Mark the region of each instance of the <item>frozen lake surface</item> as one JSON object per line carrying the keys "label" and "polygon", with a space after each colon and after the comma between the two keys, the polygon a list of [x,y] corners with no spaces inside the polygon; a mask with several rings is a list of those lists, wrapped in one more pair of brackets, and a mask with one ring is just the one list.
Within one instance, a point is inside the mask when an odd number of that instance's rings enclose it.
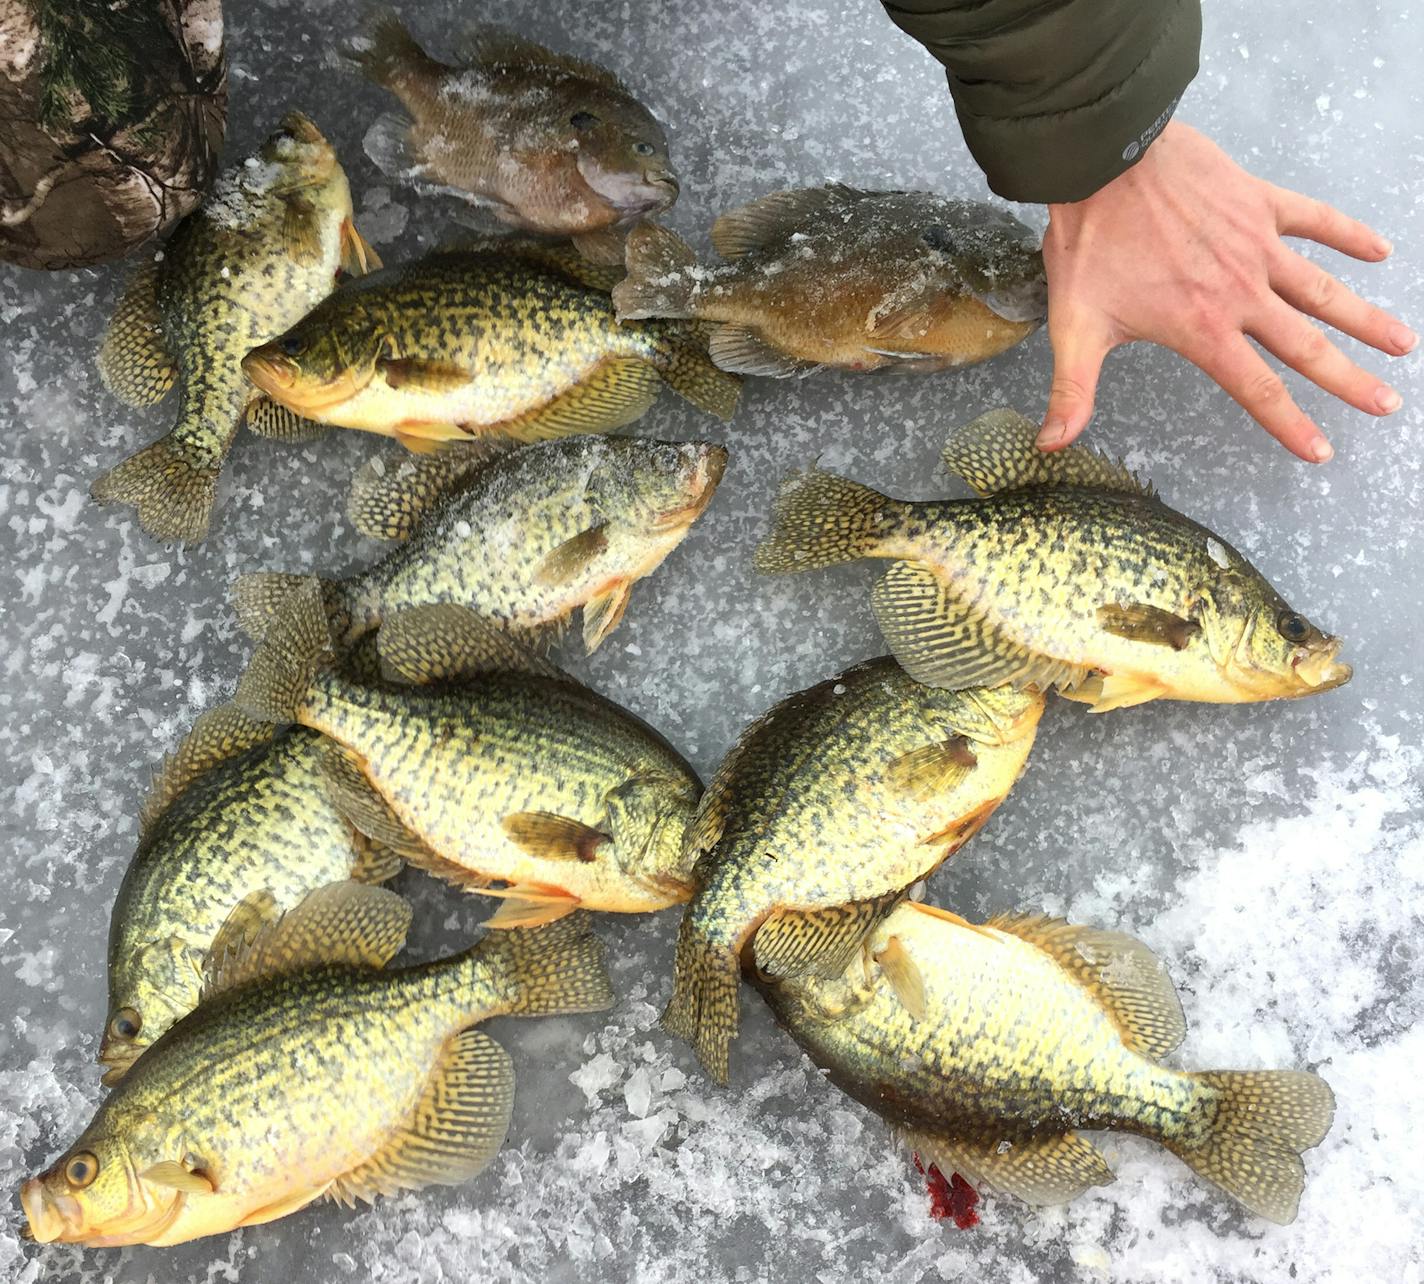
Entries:
{"label": "frozen lake surface", "polygon": [[[108,910],[135,843],[137,810],[155,763],[201,709],[225,696],[247,655],[226,596],[236,574],[261,568],[344,572],[376,555],[340,516],[350,474],[384,442],[352,432],[295,451],[246,436],[233,452],[208,542],[182,553],[151,543],[124,509],[98,509],[86,497],[94,476],[170,426],[173,406],[130,411],[102,390],[92,356],[128,267],[48,276],[0,269],[0,461],[0,774],[7,890],[0,903],[0,1278],[23,1283],[252,1280],[308,1284],[460,1284],[472,1280],[981,1280],[992,1281],[1421,1281],[1424,894],[1424,472],[1424,369],[1416,357],[1391,366],[1406,408],[1378,423],[1291,379],[1336,446],[1335,462],[1313,470],[1276,447],[1202,374],[1165,351],[1136,347],[1110,357],[1089,439],[1153,477],[1167,501],[1232,540],[1309,617],[1344,636],[1355,681],[1316,699],[1252,708],[1153,704],[1099,718],[1054,700],[1023,781],[988,827],[932,881],[930,897],[967,915],[1036,908],[1136,934],[1161,954],[1180,986],[1191,1027],[1179,1065],[1318,1068],[1339,1097],[1334,1131],[1306,1160],[1308,1180],[1297,1223],[1280,1229],[1242,1214],[1162,1150],[1131,1138],[1099,1137],[1120,1179],[1063,1209],[1040,1211],[990,1197],[971,1232],[931,1220],[923,1182],[880,1122],[825,1083],[749,993],[729,1091],[711,1088],[685,1047],[660,1033],[677,914],[600,921],[620,1002],[606,1017],[498,1024],[520,1078],[509,1144],[477,1180],[348,1212],[325,1204],[278,1223],[170,1250],[85,1251],[21,1243],[17,1185],[66,1146],[96,1106]],[[813,459],[900,495],[944,494],[936,458],[948,429],[1002,403],[1040,414],[1051,363],[1045,335],[966,375],[753,381],[726,428],[665,394],[639,431],[726,441],[732,461],[712,509],[660,571],[636,590],[626,622],[590,663],[563,649],[573,671],[658,726],[708,775],[744,724],[776,700],[883,648],[869,612],[869,567],[769,581],[748,564],[778,476]],[[838,180],[982,197],[983,183],[957,136],[940,70],[868,0],[728,1],[718,5],[440,1],[404,7],[417,35],[442,53],[472,12],[617,67],[667,124],[684,192],[669,221],[701,246],[717,212],[779,187]],[[1384,267],[1334,262],[1347,281],[1415,324],[1424,324],[1423,13],[1414,5],[1208,5],[1203,70],[1180,110],[1256,173],[1364,216],[1399,247]],[[322,65],[324,49],[355,17],[346,4],[230,4],[230,157],[242,156],[289,106],[307,110],[336,143],[353,181],[361,227],[391,262],[438,244],[460,205],[391,187],[361,154],[364,127],[388,102],[377,89]],[[488,907],[409,871],[396,885],[416,903],[415,957],[464,945]]]}

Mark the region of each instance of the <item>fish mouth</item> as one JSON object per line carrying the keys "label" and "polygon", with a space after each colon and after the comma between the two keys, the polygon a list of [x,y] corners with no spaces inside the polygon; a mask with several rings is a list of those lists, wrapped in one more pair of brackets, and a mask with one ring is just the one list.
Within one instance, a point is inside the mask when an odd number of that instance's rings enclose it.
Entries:
{"label": "fish mouth", "polygon": [[1309,692],[1329,690],[1344,685],[1353,677],[1353,666],[1336,659],[1343,644],[1339,638],[1329,637],[1324,643],[1313,648],[1297,648],[1290,661],[1292,672]]}
{"label": "fish mouth", "polygon": [[304,375],[297,363],[270,343],[253,350],[242,359],[242,368],[248,379],[261,391],[299,414],[312,417],[343,402],[361,389],[348,370],[341,378],[323,384]]}
{"label": "fish mouth", "polygon": [[325,137],[310,118],[298,110],[291,110],[282,117],[279,127],[281,131],[291,135],[294,141],[305,144],[320,144],[328,142]]}
{"label": "fish mouth", "polygon": [[127,1073],[144,1050],[130,1041],[114,1040],[106,1033],[101,1040],[97,1061],[106,1067],[100,1081],[105,1087],[111,1087],[119,1082]]}
{"label": "fish mouth", "polygon": [[689,503],[659,513],[654,523],[654,531],[661,532],[684,530],[700,517],[709,505],[724,475],[729,453],[724,445],[704,445],[699,448],[699,456],[687,484],[687,490],[692,497]]}
{"label": "fish mouth", "polygon": [[242,369],[251,382],[264,392],[279,398],[294,387],[297,381],[298,369],[295,362],[267,344],[249,352],[242,360]]}
{"label": "fish mouth", "polygon": [[37,1243],[73,1242],[84,1233],[84,1216],[78,1201],[66,1195],[52,1193],[41,1178],[35,1177],[23,1183],[20,1194],[21,1205],[27,1219],[30,1237]]}

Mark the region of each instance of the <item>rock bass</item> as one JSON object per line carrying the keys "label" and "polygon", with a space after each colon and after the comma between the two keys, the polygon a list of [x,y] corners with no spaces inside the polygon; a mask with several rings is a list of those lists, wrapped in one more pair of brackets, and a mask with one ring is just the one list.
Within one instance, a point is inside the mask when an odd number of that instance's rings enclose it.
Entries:
{"label": "rock bass", "polygon": [[735,408],[741,382],[711,364],[699,329],[683,321],[618,325],[606,287],[616,270],[584,263],[571,247],[488,239],[469,248],[444,250],[344,285],[284,333],[248,354],[242,365],[255,385],[295,414],[317,422],[394,436],[411,449],[429,452],[437,443],[492,433],[529,441],[578,433],[605,432],[628,425],[646,413],[664,382],[700,408],[727,419]]}
{"label": "rock bass", "polygon": [[805,976],[761,986],[777,1019],[838,1087],[889,1121],[913,1149],[947,1173],[956,1170],[1033,1204],[1061,1203],[1114,1178],[1101,1153],[1074,1129],[1127,1131],[1152,1138],[1255,1214],[1283,1224],[1293,1221],[1305,1179],[1300,1153],[1322,1142],[1333,1120],[1333,1094],[1319,1076],[1293,1071],[1183,1071],[1159,1064],[1186,1035],[1181,1004],[1160,961],[1132,937],[1034,915],[1006,914],[977,927],[932,906],[904,902],[868,937],[864,951],[835,980]]}
{"label": "rock bass", "polygon": [[1164,505],[1151,486],[1084,446],[1046,454],[1035,448],[1036,426],[1011,411],[992,411],[952,437],[943,455],[946,468],[969,483],[979,499],[918,502],[892,500],[856,482],[816,470],[787,479],[776,504],[773,531],[755,552],[755,566],[765,573],[795,572],[866,558],[890,558],[894,564],[874,589],[871,605],[895,657],[920,681],[948,687],[1012,684],[1054,687],[1100,712],[1160,698],[1227,703],[1305,696],[1344,684],[1353,672],[1336,658],[1342,644],[1294,611],[1243,555],[1215,534]]}
{"label": "rock bass", "polygon": [[108,1247],[135,1244],[165,1246],[276,1220],[324,1197],[349,1205],[401,1190],[467,1181],[487,1165],[503,1142],[511,1115],[515,1076],[508,1053],[475,1025],[490,1018],[601,1011],[613,1001],[598,944],[576,919],[539,931],[491,934],[466,953],[393,972],[380,968],[404,943],[410,908],[393,893],[356,884],[337,884],[314,893],[213,972],[203,1004],[159,1039],[109,1097],[74,1144],[44,1173],[24,1183],[20,1198],[34,1239]]}
{"label": "rock bass", "polygon": [[313,430],[257,394],[240,369],[248,350],[289,326],[333,288],[339,266],[358,273],[378,261],[354,228],[348,182],[331,146],[310,119],[292,111],[255,154],[222,175],[205,204],[180,224],[159,257],[138,272],[122,297],[100,347],[97,364],[104,383],[118,398],[135,407],[156,404],[181,380],[177,424],[168,434],[94,481],[91,493],[96,500],[134,505],[142,528],[156,539],[195,542],[207,533],[219,473],[241,420],[266,436],[298,441]]}
{"label": "rock bass", "polygon": [[918,684],[887,656],[789,697],[748,727],[718,769],[687,832],[685,857],[696,889],[684,914],[677,942],[673,995],[662,1018],[665,1028],[690,1043],[712,1078],[727,1082],[730,1046],[739,1024],[739,979],[744,964],[765,976],[786,977],[809,971],[838,976],[865,936],[912,884],[925,877],[976,833],[1009,792],[1025,766],[1045,701],[1037,692],[971,690],[954,693]]}
{"label": "rock bass", "polygon": [[204,714],[160,770],[144,811],[139,846],[123,878],[111,915],[108,948],[109,1010],[98,1058],[108,1067],[103,1082],[117,1083],[144,1049],[197,1005],[209,956],[236,946],[321,886],[354,878],[373,883],[391,878],[400,869],[400,858],[359,835],[329,800],[324,780],[325,741],[304,727],[274,733],[275,727],[248,719],[229,705]]}
{"label": "rock bass", "polygon": [[381,115],[365,136],[366,153],[389,176],[428,189],[450,192],[486,207],[505,224],[535,232],[572,237],[598,257],[621,262],[621,226],[672,206],[680,192],[662,126],[613,73],[594,63],[547,49],[515,34],[490,26],[475,27],[462,41],[455,66],[427,55],[393,14],[380,11],[365,31],[340,48],[344,57],[400,100],[405,112]]}
{"label": "rock bass", "polygon": [[426,688],[366,683],[333,671],[328,619],[319,584],[312,580],[272,622],[238,686],[234,702],[252,717],[307,725],[335,742],[327,773],[333,799],[359,830],[431,873],[471,890],[506,898],[488,926],[515,927],[550,921],[576,908],[643,913],[686,900],[691,891],[690,862],[684,859],[682,837],[700,795],[700,783],[685,759],[646,726],[460,606],[445,604],[415,608],[386,618],[375,638],[384,672],[401,681],[443,685]]}
{"label": "rock bass", "polygon": [[[576,436],[491,455],[477,446],[458,447],[389,464],[375,458],[357,475],[347,512],[357,529],[374,537],[404,541],[367,570],[345,579],[321,582],[336,645],[343,648],[377,626],[386,615],[411,607],[444,602],[464,605],[490,622],[531,639],[558,627],[582,607],[584,646],[592,653],[620,622],[635,582],[657,568],[710,503],[726,466],[726,449],[709,443],[669,443],[635,438]],[[234,594],[239,617],[248,634],[259,639],[294,587],[306,583],[307,576],[259,572],[239,579]]]}
{"label": "rock bass", "polygon": [[829,368],[862,371],[891,367],[926,372],[963,366],[993,357],[1026,337],[1047,318],[1047,294],[1038,237],[1027,226],[995,207],[918,192],[870,192],[835,184],[818,188],[777,192],[719,217],[710,234],[724,264],[700,265],[693,251],[670,231],[649,223],[631,230],[626,247],[627,278],[612,291],[619,318],[676,317],[714,323],[709,352],[720,368],[748,375],[789,377]]}

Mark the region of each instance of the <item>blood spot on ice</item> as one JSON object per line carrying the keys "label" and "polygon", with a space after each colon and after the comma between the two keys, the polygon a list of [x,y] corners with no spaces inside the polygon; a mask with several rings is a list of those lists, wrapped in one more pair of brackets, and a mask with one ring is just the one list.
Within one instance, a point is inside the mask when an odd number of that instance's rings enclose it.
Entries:
{"label": "blood spot on ice", "polygon": [[937,1220],[952,1220],[958,1229],[967,1230],[978,1224],[980,1219],[976,1209],[980,1197],[975,1189],[957,1172],[947,1181],[937,1166],[931,1163],[927,1171],[918,1154],[913,1157],[916,1170],[926,1176],[927,1189],[931,1199],[930,1214]]}

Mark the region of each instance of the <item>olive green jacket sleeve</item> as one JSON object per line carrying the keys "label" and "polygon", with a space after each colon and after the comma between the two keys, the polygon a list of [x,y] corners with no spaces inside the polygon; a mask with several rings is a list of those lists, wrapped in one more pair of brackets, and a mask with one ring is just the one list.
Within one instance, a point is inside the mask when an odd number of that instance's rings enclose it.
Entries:
{"label": "olive green jacket sleeve", "polygon": [[991,188],[1006,199],[1029,202],[1066,202],[1083,199],[1133,165],[1168,121],[1180,96],[1197,72],[1201,27],[1200,0],[882,0],[893,22],[924,45],[946,68],[960,127]]}

